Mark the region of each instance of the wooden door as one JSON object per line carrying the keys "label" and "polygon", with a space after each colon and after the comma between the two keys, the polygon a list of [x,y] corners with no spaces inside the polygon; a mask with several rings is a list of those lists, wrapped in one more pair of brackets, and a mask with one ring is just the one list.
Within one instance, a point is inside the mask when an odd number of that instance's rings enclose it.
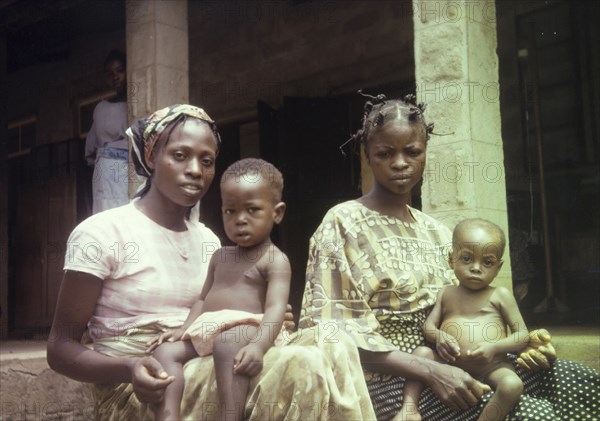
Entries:
{"label": "wooden door", "polygon": [[261,123],[277,127],[277,139],[273,142],[273,131],[261,126],[261,156],[269,145],[277,144],[276,155],[270,150],[269,159],[282,171],[284,178],[284,200],[287,204],[287,212],[279,230],[280,244],[289,257],[293,272],[290,300],[297,316],[300,308],[304,286],[309,240],[321,221],[327,210],[336,204],[359,196],[360,165],[358,156],[348,149],[346,157],[342,155],[338,147],[350,137],[360,119],[360,106],[356,106],[344,98],[285,98],[282,107],[274,117],[273,112],[264,114]]}
{"label": "wooden door", "polygon": [[49,179],[47,193],[48,200],[46,240],[44,252],[45,272],[45,301],[44,326],[50,324],[53,317],[61,281],[62,281],[64,261],[68,237],[74,227],[76,219],[76,181],[74,175],[65,175]]}
{"label": "wooden door", "polygon": [[51,324],[62,278],[64,258],[68,236],[77,223],[76,197],[76,174],[64,171],[63,174],[56,174],[33,178],[21,183],[11,198],[16,201],[16,212],[11,221],[12,242],[10,251],[11,261],[14,266],[9,284],[9,309],[11,330],[17,336],[43,333]]}
{"label": "wooden door", "polygon": [[18,330],[36,328],[43,325],[45,320],[45,276],[46,270],[44,246],[47,234],[47,185],[41,181],[22,186],[18,192],[16,226],[15,230],[14,247],[11,253],[15,253],[14,259],[15,263],[13,296],[9,305],[14,309],[14,328]]}

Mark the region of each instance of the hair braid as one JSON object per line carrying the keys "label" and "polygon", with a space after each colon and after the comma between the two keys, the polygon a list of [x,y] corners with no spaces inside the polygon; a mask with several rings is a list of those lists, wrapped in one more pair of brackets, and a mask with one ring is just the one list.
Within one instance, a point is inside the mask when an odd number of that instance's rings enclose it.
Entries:
{"label": "hair braid", "polygon": [[413,94],[409,94],[400,99],[394,99],[388,100],[385,95],[381,94],[375,96],[364,94],[360,89],[358,93],[368,98],[364,105],[364,111],[362,121],[362,127],[353,134],[349,140],[339,147],[343,151],[343,147],[350,142],[356,142],[360,144],[366,145],[369,138],[373,131],[382,126],[387,122],[396,119],[400,120],[405,119],[411,123],[421,123],[425,132],[426,141],[428,141],[433,130],[435,124],[426,122],[423,115],[426,108],[426,103],[416,103],[416,96]]}

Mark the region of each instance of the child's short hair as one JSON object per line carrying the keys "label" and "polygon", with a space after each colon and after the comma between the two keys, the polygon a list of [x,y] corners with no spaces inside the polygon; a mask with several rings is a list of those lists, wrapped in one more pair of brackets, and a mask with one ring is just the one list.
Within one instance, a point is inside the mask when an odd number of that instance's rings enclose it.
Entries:
{"label": "child's short hair", "polygon": [[497,257],[500,258],[503,256],[505,250],[506,240],[504,232],[501,227],[494,223],[488,220],[481,218],[469,218],[471,219],[466,219],[458,223],[455,227],[453,233],[453,243],[457,244],[456,237],[460,231],[468,226],[476,226],[482,228],[486,230],[491,230],[496,232],[500,241],[500,255]]}
{"label": "child's short hair", "polygon": [[230,165],[223,174],[221,180],[222,185],[227,179],[232,178],[238,180],[243,177],[246,181],[257,182],[263,179],[269,182],[273,195],[274,203],[281,202],[284,183],[282,173],[272,164],[259,158],[245,158]]}

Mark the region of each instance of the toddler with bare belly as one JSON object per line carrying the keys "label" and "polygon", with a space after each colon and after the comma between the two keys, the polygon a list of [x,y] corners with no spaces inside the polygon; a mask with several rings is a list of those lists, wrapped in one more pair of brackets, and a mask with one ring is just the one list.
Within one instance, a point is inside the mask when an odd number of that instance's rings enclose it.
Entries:
{"label": "toddler with bare belly", "polygon": [[[503,420],[516,404],[523,390],[523,384],[506,357],[507,352],[520,352],[528,343],[528,332],[513,295],[506,288],[489,286],[503,265],[502,257],[505,246],[504,232],[496,225],[483,219],[469,219],[457,224],[453,234],[453,251],[449,257],[449,263],[459,281],[458,285],[445,286],[440,292],[436,303],[423,327],[426,340],[435,346],[436,352],[427,347],[419,347],[414,351],[416,355],[450,363],[461,368],[476,378],[490,385],[496,392],[483,409],[478,420]],[[418,410],[418,401],[424,385],[418,382],[406,381],[402,410],[396,415],[395,420],[422,420]]]}

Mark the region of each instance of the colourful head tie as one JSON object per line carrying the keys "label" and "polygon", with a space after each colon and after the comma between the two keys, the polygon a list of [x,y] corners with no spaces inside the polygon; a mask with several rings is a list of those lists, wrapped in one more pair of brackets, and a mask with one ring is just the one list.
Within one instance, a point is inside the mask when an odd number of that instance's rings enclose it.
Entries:
{"label": "colourful head tie", "polygon": [[198,107],[186,104],[175,104],[159,110],[147,117],[139,120],[125,131],[130,140],[133,153],[132,158],[137,174],[149,178],[152,173],[148,165],[154,149],[158,140],[167,127],[178,123],[187,117],[204,121],[208,124],[216,138],[218,147],[220,144],[220,137],[215,123],[204,110]]}

